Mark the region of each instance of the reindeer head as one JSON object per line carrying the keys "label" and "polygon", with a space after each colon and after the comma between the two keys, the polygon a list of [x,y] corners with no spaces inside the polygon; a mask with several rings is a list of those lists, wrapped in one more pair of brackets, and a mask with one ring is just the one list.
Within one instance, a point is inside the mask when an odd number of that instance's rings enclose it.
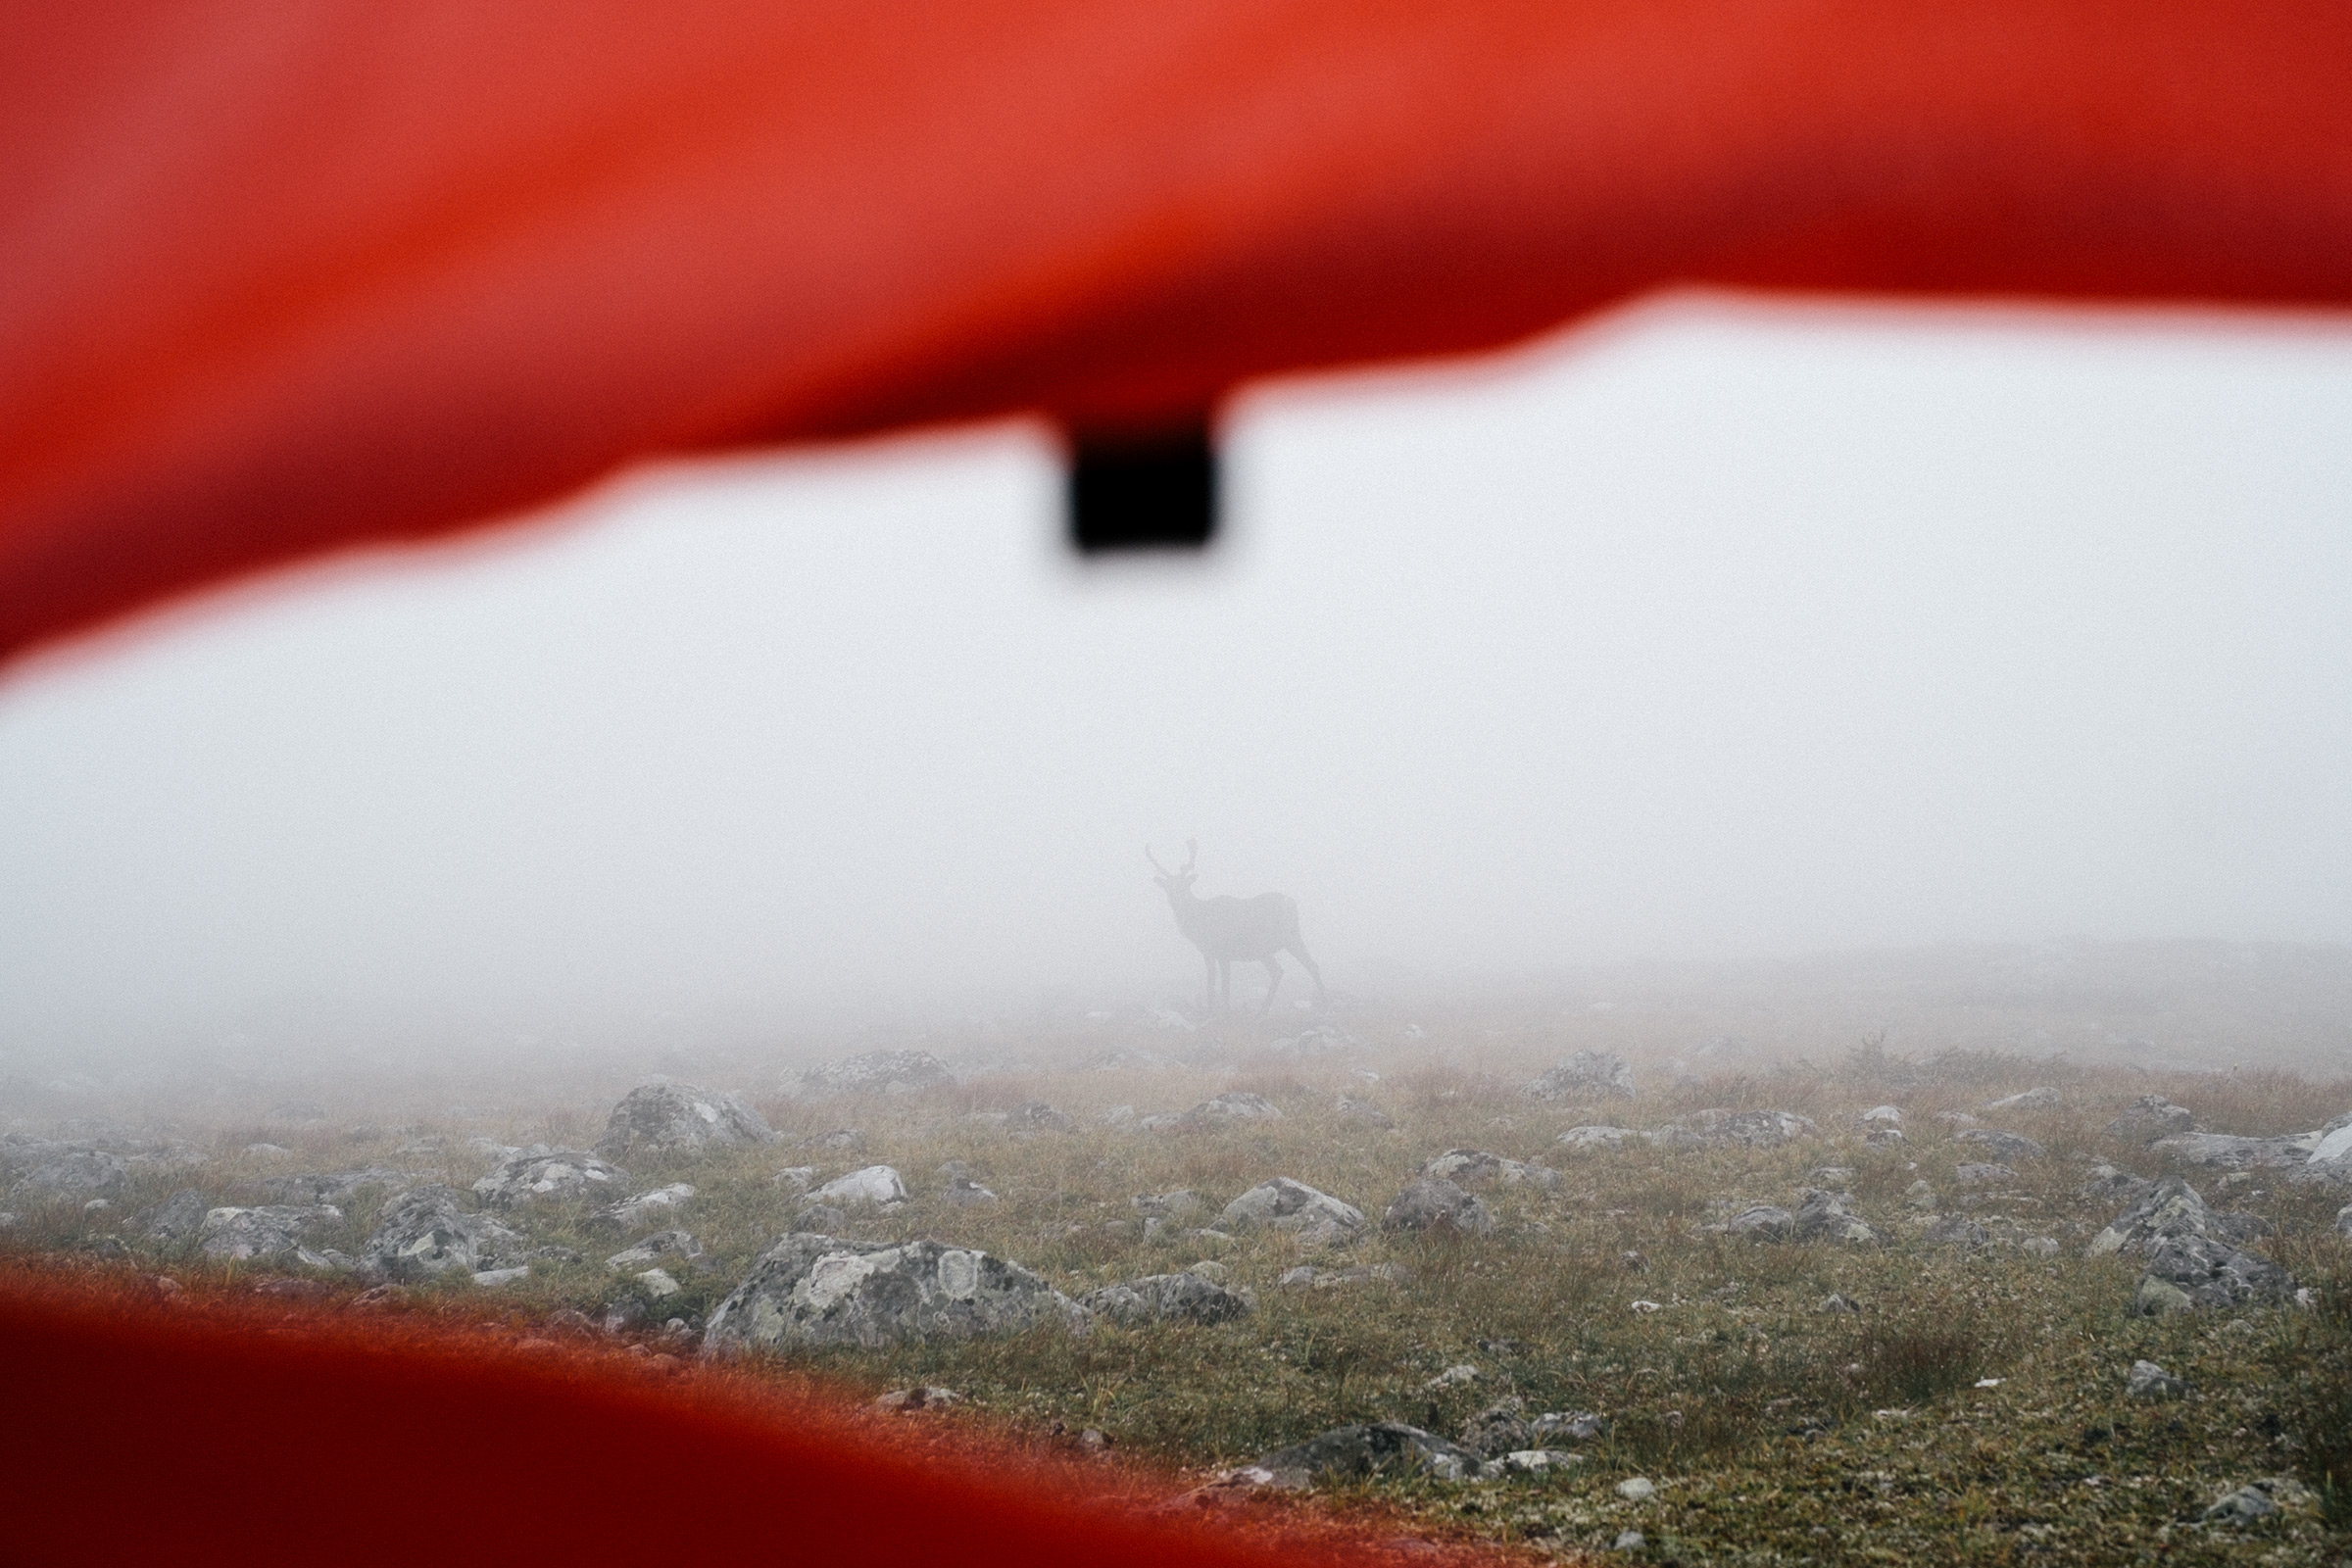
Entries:
{"label": "reindeer head", "polygon": [[1187,839],[1188,858],[1182,870],[1171,872],[1157,861],[1150,847],[1146,846],[1146,855],[1157,873],[1154,881],[1174,899],[1187,894],[1196,878],[1195,866],[1198,858],[1197,841]]}

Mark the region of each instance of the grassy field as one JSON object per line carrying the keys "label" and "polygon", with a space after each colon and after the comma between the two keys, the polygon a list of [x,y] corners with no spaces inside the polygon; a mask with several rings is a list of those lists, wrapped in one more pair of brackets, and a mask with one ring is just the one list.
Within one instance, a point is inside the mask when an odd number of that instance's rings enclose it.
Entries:
{"label": "grassy field", "polygon": [[[779,1142],[674,1165],[631,1162],[631,1190],[689,1180],[699,1193],[681,1220],[705,1250],[634,1335],[662,1353],[693,1353],[662,1319],[698,1325],[800,1208],[783,1167],[894,1165],[912,1194],[901,1208],[857,1213],[848,1235],[877,1240],[928,1237],[1009,1256],[1068,1293],[1212,1260],[1256,1301],[1250,1315],[1215,1326],[1170,1323],[796,1354],[775,1370],[825,1379],[851,1398],[919,1383],[956,1389],[966,1401],[945,1418],[1060,1442],[1088,1429],[1187,1485],[1341,1424],[1397,1419],[1450,1437],[1487,1407],[1596,1413],[1603,1427],[1548,1472],[1450,1483],[1395,1475],[1332,1488],[1311,1506],[1380,1509],[1422,1537],[1676,1562],[2003,1561],[2346,1563],[2352,1555],[2352,1248],[2331,1227],[2346,1193],[2289,1186],[2273,1172],[2190,1174],[2211,1203],[2269,1222],[2261,1250],[2313,1289],[2312,1305],[2132,1316],[2136,1262],[2084,1250],[2122,1203],[2083,1193],[2095,1163],[2157,1178],[2162,1160],[2101,1129],[2133,1097],[2160,1093],[2225,1133],[2302,1133],[2352,1107],[2352,1082],[2259,1070],[2205,1073],[2068,1062],[1986,1049],[1901,1054],[1873,1043],[1778,1062],[1636,1059],[1637,1099],[1536,1102],[1520,1087],[1564,1051],[1538,1026],[1344,1016],[1352,1039],[1303,1054],[1265,1025],[1121,1040],[1193,1064],[1088,1066],[1094,1048],[910,1095],[808,1101],[744,1083]],[[543,1108],[361,1125],[353,1118],[174,1124],[203,1163],[140,1176],[104,1210],[23,1204],[0,1244],[18,1257],[174,1275],[199,1292],[308,1272],[215,1263],[138,1239],[135,1212],[183,1185],[229,1203],[287,1171],[391,1166],[467,1184],[495,1162],[478,1139],[585,1148],[611,1102],[573,1091]],[[411,1287],[405,1307],[537,1333],[567,1309],[599,1321],[638,1287],[601,1261],[623,1244],[560,1208],[528,1218],[532,1242],[580,1253],[493,1292],[461,1275]],[[1488,1187],[1489,1236],[1382,1234],[1379,1213],[1429,1158],[1461,1147],[1550,1166],[1558,1184]],[[1290,1176],[1362,1207],[1372,1223],[1355,1245],[1307,1255],[1286,1235],[1197,1236],[1226,1200],[1271,1176]],[[1773,1149],[1563,1149],[1558,1133],[1593,1121],[1646,1128],[1705,1107],[1785,1109],[1813,1119],[1819,1133]],[[1886,1246],[1754,1241],[1710,1228],[1752,1201],[1795,1207],[1801,1188],[1844,1189]],[[1968,1112],[2045,1147],[1998,1181],[1964,1186],[1956,1167],[1986,1158],[1937,1113]],[[1119,1112],[1175,1112],[1229,1090],[1263,1095],[1280,1119],[1145,1131]],[[2278,1475],[2300,1480],[2279,1516],[2242,1527],[2199,1522],[2223,1493]],[[1132,1198],[1184,1189],[1207,1211],[1148,1237]],[[317,1244],[358,1251],[385,1196],[369,1186]],[[2126,1375],[2143,1357],[2187,1382],[2178,1400],[2128,1399]],[[1868,1144],[1856,1113],[1889,1102],[1902,1109],[1903,1141]],[[1957,1214],[1984,1226],[1991,1246],[1931,1246],[1932,1221]],[[1041,1101],[1068,1115],[1068,1129],[1018,1133],[1000,1114]],[[1279,1285],[1302,1261],[1328,1271],[1397,1264],[1345,1284]],[[994,1207],[952,1207],[944,1165],[993,1189]],[[2036,1086],[2058,1091],[2056,1105],[1992,1113],[1986,1102]],[[318,1291],[340,1298],[368,1282],[323,1274]],[[1617,1490],[1639,1476],[1656,1491],[1638,1502]]]}

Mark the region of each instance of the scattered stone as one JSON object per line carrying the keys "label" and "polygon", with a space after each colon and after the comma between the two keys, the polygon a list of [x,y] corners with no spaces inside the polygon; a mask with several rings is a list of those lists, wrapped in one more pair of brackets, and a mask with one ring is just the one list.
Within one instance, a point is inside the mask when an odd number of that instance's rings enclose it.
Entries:
{"label": "scattered stone", "polygon": [[595,1148],[597,1153],[612,1161],[645,1154],[659,1159],[697,1155],[722,1149],[764,1146],[778,1139],[768,1124],[738,1096],[667,1080],[655,1080],[632,1089],[614,1107]]}
{"label": "scattered stone", "polygon": [[13,1195],[22,1200],[85,1200],[93,1197],[107,1197],[119,1192],[129,1171],[129,1164],[120,1156],[100,1150],[74,1151],[35,1165],[14,1185]]}
{"label": "scattered stone", "polygon": [[2190,1111],[2160,1095],[2151,1094],[2137,1098],[2104,1128],[2106,1135],[2117,1140],[2144,1147],[2162,1138],[2195,1132],[2196,1120]]}
{"label": "scattered stone", "polygon": [[1423,1384],[1424,1392],[1441,1392],[1446,1389],[1479,1381],[1482,1376],[1479,1368],[1470,1363],[1460,1363],[1449,1366]]}
{"label": "scattered stone", "polygon": [[846,1210],[825,1203],[813,1203],[800,1210],[793,1222],[794,1233],[830,1234],[848,1229],[851,1222]]}
{"label": "scattered stone", "polygon": [[1205,1275],[1190,1270],[1180,1273],[1157,1275],[1101,1289],[1079,1298],[1078,1305],[1095,1314],[1128,1326],[1172,1319],[1209,1324],[1223,1322],[1248,1315],[1253,1307],[1245,1294],[1229,1290]]}
{"label": "scattered stone", "polygon": [[529,1277],[530,1269],[527,1264],[489,1270],[480,1270],[472,1273],[471,1279],[478,1288],[497,1289]]}
{"label": "scattered stone", "polygon": [[1354,1266],[1333,1270],[1301,1265],[1286,1270],[1276,1279],[1277,1288],[1326,1290],[1366,1283],[1401,1284],[1410,1279],[1410,1271],[1403,1265],[1392,1261],[1364,1266]]}
{"label": "scattered stone", "polygon": [[2258,1480],[2223,1496],[2201,1514],[2201,1521],[2211,1525],[2241,1526],[2272,1518],[2289,1509],[2303,1509],[2311,1503],[2312,1494],[2293,1478],[2280,1476]]}
{"label": "scattered stone", "polygon": [[1342,1096],[1337,1102],[1338,1113],[1344,1118],[1379,1130],[1393,1130],[1396,1124],[1393,1118],[1378,1108],[1366,1102]]}
{"label": "scattered stone", "polygon": [[1955,1167],[1954,1180],[1960,1186],[1982,1186],[2015,1179],[2017,1174],[2013,1168],[2000,1163],[1976,1163],[1964,1162]]}
{"label": "scattered stone", "polygon": [[834,1129],[803,1139],[798,1147],[805,1149],[813,1149],[829,1152],[855,1153],[862,1152],[866,1146],[866,1139],[861,1130],[854,1127]]}
{"label": "scattered stone", "polygon": [[703,1250],[693,1237],[684,1230],[673,1229],[657,1233],[636,1245],[607,1258],[606,1265],[612,1271],[635,1270],[656,1265],[667,1257],[689,1261],[702,1255]]}
{"label": "scattered stone", "polygon": [[944,1387],[924,1385],[891,1391],[876,1397],[872,1402],[875,1409],[892,1414],[907,1414],[946,1409],[964,1402],[964,1395]]}
{"label": "scattered stone", "polygon": [[772,1184],[790,1189],[799,1194],[806,1194],[814,1181],[816,1166],[794,1166],[778,1170],[771,1177]]}
{"label": "scattered stone", "polygon": [[1140,1195],[1131,1199],[1131,1206],[1139,1215],[1149,1220],[1178,1221],[1192,1218],[1204,1210],[1205,1204],[1192,1190],[1177,1190],[1168,1193]]}
{"label": "scattered stone", "polygon": [[1933,1212],[1937,1208],[1937,1198],[1930,1183],[1923,1178],[1915,1181],[1906,1189],[1905,1198],[1906,1206],[1918,1211]]}
{"label": "scattered stone", "polygon": [[2033,1236],[2020,1243],[2021,1250],[2030,1255],[2045,1259],[2057,1256],[2062,1250],[2060,1244],[2053,1238],[2042,1236]]}
{"label": "scattered stone", "polygon": [[1352,1240],[1364,1227],[1364,1216],[1358,1208],[1291,1178],[1276,1178],[1248,1191],[1228,1204],[1219,1216],[1219,1226],[1239,1229],[1262,1226],[1292,1233],[1302,1247],[1320,1247]]}
{"label": "scattered stone", "polygon": [[1646,1544],[1644,1534],[1639,1530],[1625,1530],[1614,1539],[1613,1549],[1621,1551],[1638,1551],[1643,1549]]}
{"label": "scattered stone", "polygon": [[2118,1202],[2128,1205],[2136,1203],[2154,1190],[2155,1182],[2121,1169],[2109,1163],[2101,1162],[2092,1166],[2088,1176],[2079,1191],[2083,1198]]}
{"label": "scattered stone", "polygon": [[1634,1130],[1611,1125],[1590,1124],[1572,1128],[1560,1134],[1557,1141],[1562,1146],[1578,1150],[1614,1149],[1642,1136]]}
{"label": "scattered stone", "polygon": [[2022,1159],[2042,1157],[2046,1152],[2044,1147],[2034,1140],[2013,1132],[1983,1128],[1969,1128],[1955,1134],[1955,1142],[1984,1148],[1994,1161],[2006,1163]]}
{"label": "scattered stone", "polygon": [[1818,1131],[1812,1119],[1787,1111],[1703,1109],[1672,1121],[1646,1135],[1655,1146],[1672,1149],[1696,1148],[1771,1148],[1783,1146],[1796,1137],[1811,1137]]}
{"label": "scattered stone", "polygon": [[1256,1121],[1282,1119],[1283,1112],[1264,1097],[1252,1093],[1231,1092],[1216,1097],[1195,1107],[1179,1118],[1183,1124],[1196,1127],[1212,1127]]}
{"label": "scattered stone", "polygon": [[266,1260],[289,1256],[301,1250],[305,1236],[315,1230],[341,1225],[344,1214],[332,1205],[267,1205],[258,1207],[216,1207],[206,1213],[199,1227],[200,1251],[208,1258],[220,1261]]}
{"label": "scattered stone", "polygon": [[763,1252],[745,1280],[711,1312],[703,1340],[707,1349],[852,1345],[869,1348],[938,1337],[953,1338],[1024,1329],[1046,1322],[1083,1328],[1087,1313],[1025,1267],[979,1250],[946,1247],[928,1240],[896,1245],[870,1244],[797,1232]]}
{"label": "scattered stone", "polygon": [[591,1227],[626,1235],[674,1218],[697,1195],[697,1188],[681,1181],[632,1197],[599,1211],[591,1219]]}
{"label": "scattered stone", "polygon": [[407,1306],[411,1296],[406,1288],[397,1284],[386,1283],[374,1286],[362,1292],[348,1303],[349,1309],[362,1312],[392,1309]]}
{"label": "scattered stone", "polygon": [[2352,1203],[2348,1203],[2336,1213],[2334,1228],[2339,1235],[2352,1239]]}
{"label": "scattered stone", "polygon": [[1936,1111],[1934,1120],[1954,1128],[1973,1128],[1979,1125],[1979,1119],[1971,1113],[1955,1110]]}
{"label": "scattered stone", "polygon": [[2128,1377],[2126,1395],[2133,1399],[2167,1400],[2180,1397],[2186,1391],[2185,1382],[2168,1373],[2155,1363],[2142,1359],[2134,1361]]}
{"label": "scattered stone", "polygon": [[1833,1166],[1816,1167],[1810,1174],[1813,1181],[1840,1191],[1848,1190],[1857,1173],[1852,1166]]}
{"label": "scattered stone", "polygon": [[1991,1102],[1982,1108],[1988,1112],[2007,1112],[2057,1108],[2062,1102],[2062,1096],[2056,1088],[2040,1086]]}
{"label": "scattered stone", "polygon": [[1476,1190],[1490,1185],[1558,1187],[1560,1174],[1544,1166],[1515,1160],[1478,1150],[1453,1149],[1429,1161],[1422,1169],[1422,1176],[1446,1180],[1463,1189]]}
{"label": "scattered stone", "polygon": [[1522,1414],[1524,1401],[1514,1396],[1493,1404],[1469,1418],[1460,1434],[1460,1445],[1484,1456],[1496,1457],[1531,1447],[1532,1432]]}
{"label": "scattered stone", "polygon": [[842,1209],[859,1205],[890,1206],[906,1201],[907,1194],[900,1174],[890,1165],[872,1165],[856,1170],[818,1187],[809,1196],[814,1202]]}
{"label": "scattered stone", "polygon": [[2163,1137],[2150,1146],[2153,1153],[2182,1164],[2229,1171],[2262,1168],[2291,1168],[2303,1165],[2321,1139],[2315,1134],[2276,1137],[2247,1137],[2201,1132]]}
{"label": "scattered stone", "polygon": [[1892,1127],[1899,1128],[1903,1123],[1904,1117],[1899,1107],[1889,1103],[1872,1107],[1859,1113],[1857,1120],[1867,1128]]}
{"label": "scattered stone", "polygon": [[954,1075],[940,1059],[928,1052],[907,1049],[871,1052],[828,1063],[801,1074],[795,1087],[800,1094],[814,1097],[877,1093],[909,1094],[954,1083]]}
{"label": "scattered stone", "polygon": [[1495,1462],[1503,1473],[1520,1475],[1544,1473],[1552,1469],[1583,1462],[1583,1455],[1570,1451],[1547,1448],[1529,1448],[1506,1452]]}
{"label": "scattered stone", "polygon": [[184,1188],[174,1192],[161,1203],[138,1214],[133,1222],[148,1240],[162,1244],[180,1242],[198,1234],[211,1207],[200,1191],[192,1188]]}
{"label": "scattered stone", "polygon": [[1658,1489],[1654,1483],[1644,1477],[1634,1477],[1618,1484],[1615,1490],[1618,1495],[1632,1502],[1643,1502],[1654,1496]]}
{"label": "scattered stone", "polygon": [[[683,1288],[676,1279],[663,1268],[654,1267],[638,1272],[635,1277],[651,1299],[662,1300],[681,1293]],[[482,1276],[476,1275],[477,1284]]]}
{"label": "scattered stone", "polygon": [[1605,1431],[1605,1423],[1598,1414],[1588,1411],[1567,1411],[1563,1412],[1547,1412],[1538,1416],[1531,1425],[1531,1433],[1537,1440],[1563,1440],[1580,1443],[1595,1441]]}
{"label": "scattered stone", "polygon": [[543,1201],[558,1202],[594,1199],[624,1189],[628,1174],[596,1154],[582,1151],[556,1151],[542,1153],[524,1152],[504,1160],[495,1171],[475,1182],[471,1190],[489,1205],[503,1208]]}
{"label": "scattered stone", "polygon": [[1636,1088],[1630,1065],[1618,1054],[1586,1050],[1579,1051],[1525,1086],[1524,1092],[1529,1098],[1542,1102],[1635,1098]]}
{"label": "scattered stone", "polygon": [[998,1196],[990,1189],[966,1176],[953,1176],[943,1194],[944,1200],[954,1207],[984,1207],[996,1205],[1000,1200]]}
{"label": "scattered stone", "polygon": [[1758,1203],[1748,1205],[1720,1227],[1723,1232],[1735,1236],[1743,1236],[1755,1241],[1779,1241],[1787,1239],[1793,1229],[1795,1216],[1788,1209],[1769,1204]]}
{"label": "scattered stone", "polygon": [[1848,1200],[1844,1194],[1816,1190],[1804,1196],[1794,1218],[1793,1235],[1798,1241],[1826,1241],[1849,1245],[1883,1246],[1887,1238],[1867,1221],[1851,1212]]}
{"label": "scattered stone", "polygon": [[1926,1246],[1940,1248],[1954,1248],[1971,1250],[1981,1250],[1990,1245],[1990,1235],[1984,1227],[1962,1216],[1944,1216],[1930,1225],[1920,1238]]}
{"label": "scattered stone", "polygon": [[1341,1427],[1263,1456],[1250,1468],[1268,1473],[1270,1480],[1261,1484],[1288,1490],[1304,1490],[1319,1482],[1362,1479],[1386,1472],[1424,1473],[1444,1482],[1473,1478],[1481,1468],[1480,1455],[1424,1430],[1395,1421]]}
{"label": "scattered stone", "polygon": [[1397,1232],[1486,1235],[1494,1229],[1494,1219],[1482,1200],[1447,1179],[1425,1177],[1408,1184],[1384,1212],[1381,1229]]}
{"label": "scattered stone", "polygon": [[456,1269],[470,1273],[496,1267],[518,1255],[528,1246],[525,1237],[492,1216],[465,1211],[456,1193],[445,1185],[434,1184],[407,1191],[386,1204],[376,1230],[364,1247],[364,1256],[374,1266],[399,1277],[437,1275]]}
{"label": "scattered stone", "polygon": [[1630,1272],[1641,1272],[1646,1269],[1647,1261],[1644,1255],[1637,1250],[1627,1250],[1619,1254],[1618,1263],[1621,1268]]}
{"label": "scattered stone", "polygon": [[1818,1303],[1816,1310],[1834,1314],[1857,1314],[1862,1310],[1858,1303],[1841,1294],[1833,1293]]}

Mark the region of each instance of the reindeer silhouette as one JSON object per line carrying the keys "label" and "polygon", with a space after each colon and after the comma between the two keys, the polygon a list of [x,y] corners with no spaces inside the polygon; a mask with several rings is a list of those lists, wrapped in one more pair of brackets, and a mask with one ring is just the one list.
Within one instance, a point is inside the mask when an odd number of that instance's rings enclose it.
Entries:
{"label": "reindeer silhouette", "polygon": [[1193,892],[1198,857],[1197,841],[1187,840],[1188,859],[1181,871],[1169,872],[1146,846],[1146,852],[1183,935],[1200,951],[1204,963],[1204,1010],[1230,1011],[1231,966],[1235,961],[1263,963],[1269,973],[1269,985],[1257,1013],[1261,1016],[1269,1009],[1285,974],[1277,956],[1286,950],[1298,958],[1314,982],[1318,1005],[1326,995],[1318,966],[1300,937],[1297,903],[1285,894],[1272,891],[1247,900],[1228,896],[1202,900]]}

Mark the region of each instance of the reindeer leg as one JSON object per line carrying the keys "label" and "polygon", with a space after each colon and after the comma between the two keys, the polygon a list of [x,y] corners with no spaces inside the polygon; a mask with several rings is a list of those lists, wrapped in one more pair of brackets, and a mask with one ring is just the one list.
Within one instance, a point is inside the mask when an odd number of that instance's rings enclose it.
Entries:
{"label": "reindeer leg", "polygon": [[1261,1017],[1267,1013],[1284,977],[1284,971],[1279,962],[1279,955],[1270,955],[1261,961],[1268,971],[1269,977],[1268,987],[1258,1012]]}
{"label": "reindeer leg", "polygon": [[1212,1014],[1216,1009],[1217,988],[1217,961],[1203,949],[1202,953],[1204,971],[1202,1012],[1204,1016]]}
{"label": "reindeer leg", "polygon": [[1288,945],[1288,950],[1298,959],[1309,975],[1315,987],[1318,1007],[1326,1004],[1327,995],[1318,965],[1306,952],[1301,942],[1295,941]]}

